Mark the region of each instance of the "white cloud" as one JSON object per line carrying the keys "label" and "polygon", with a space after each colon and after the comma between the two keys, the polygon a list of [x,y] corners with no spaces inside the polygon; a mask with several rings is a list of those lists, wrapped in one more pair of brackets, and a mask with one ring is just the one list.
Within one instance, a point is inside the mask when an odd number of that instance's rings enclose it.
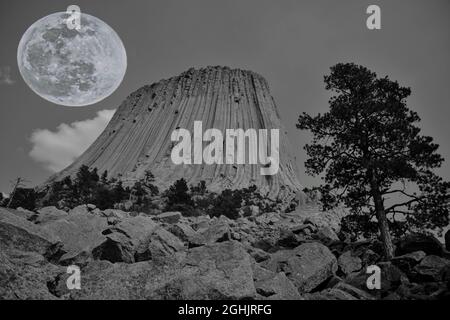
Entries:
{"label": "white cloud", "polygon": [[29,154],[35,160],[43,164],[49,170],[53,172],[57,172],[63,169],[69,165],[90,146],[101,133],[109,122],[114,114],[115,110],[100,110],[95,118],[81,121],[77,121],[70,124],[63,123],[59,125],[55,131],[51,131],[47,129],[38,129],[33,132],[30,139],[33,145],[32,149]]}

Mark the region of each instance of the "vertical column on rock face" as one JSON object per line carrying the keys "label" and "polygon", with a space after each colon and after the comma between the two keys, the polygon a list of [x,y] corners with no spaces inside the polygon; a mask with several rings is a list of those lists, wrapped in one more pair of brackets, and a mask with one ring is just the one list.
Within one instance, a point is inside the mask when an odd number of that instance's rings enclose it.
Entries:
{"label": "vertical column on rock face", "polygon": [[[283,197],[302,188],[296,174],[296,167],[285,131],[281,123],[276,106],[272,97],[266,80],[253,72],[223,67],[208,67],[200,70],[190,69],[178,76],[144,87],[129,95],[125,101],[121,104],[105,130],[93,144],[69,167],[52,177],[50,181],[60,179],[68,175],[74,175],[82,164],[97,168],[101,171],[108,170],[110,176],[120,177],[127,184],[144,176],[146,170],[151,170],[157,178],[158,185],[163,189],[182,177],[192,184],[204,180],[212,190],[220,191],[226,188],[242,188],[255,184],[263,193],[274,197],[279,195]],[[226,129],[239,129],[255,129],[259,140],[258,129],[267,129],[270,142],[270,129],[279,129],[280,137],[279,145],[280,163],[278,174],[271,176],[261,176],[259,164],[225,164],[226,142]],[[223,164],[204,165],[206,164],[174,165],[171,159],[171,151],[176,142],[171,142],[171,133],[178,128],[186,128],[194,135],[194,121],[202,121],[203,132],[211,128],[219,129],[223,135]],[[248,162],[248,144],[245,149]],[[203,148],[209,143],[202,142]],[[270,154],[270,143],[267,147]],[[192,151],[192,161],[195,156]]]}

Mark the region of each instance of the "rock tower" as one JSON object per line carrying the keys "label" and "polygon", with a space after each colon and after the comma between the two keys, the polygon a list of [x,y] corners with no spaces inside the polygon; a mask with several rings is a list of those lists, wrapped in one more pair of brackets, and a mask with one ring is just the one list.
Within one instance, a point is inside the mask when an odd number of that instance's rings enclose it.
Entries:
{"label": "rock tower", "polygon": [[[256,185],[262,193],[272,198],[279,197],[283,199],[299,192],[303,188],[298,179],[295,160],[292,155],[286,132],[280,120],[278,111],[266,80],[254,72],[217,66],[198,69],[192,68],[177,76],[150,85],[146,85],[129,95],[119,107],[105,130],[89,148],[70,166],[53,176],[50,181],[57,180],[69,175],[73,176],[81,165],[86,165],[92,168],[96,167],[100,173],[107,169],[109,177],[119,177],[126,185],[142,177],[147,169],[156,176],[156,183],[161,189],[165,189],[177,179],[184,178],[191,184],[204,180],[211,191],[220,191],[226,188],[240,188]],[[171,139],[172,132],[178,128],[184,128],[193,132],[194,121],[202,121],[203,131],[214,127],[225,133],[225,129],[279,129],[279,169],[276,175],[260,175],[260,164],[188,164],[175,165],[170,157],[174,143]]]}

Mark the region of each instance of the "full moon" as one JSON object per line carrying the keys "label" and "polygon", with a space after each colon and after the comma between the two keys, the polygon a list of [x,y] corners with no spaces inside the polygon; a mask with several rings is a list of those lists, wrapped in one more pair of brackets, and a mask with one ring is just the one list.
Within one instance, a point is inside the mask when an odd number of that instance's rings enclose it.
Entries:
{"label": "full moon", "polygon": [[17,59],[20,72],[24,80],[33,91],[43,98],[53,103],[66,106],[83,106],[93,104],[102,100],[115,91],[120,84],[125,74],[127,66],[127,58],[125,49],[121,40],[115,31],[103,21],[90,15],[81,12],[81,29],[68,29],[67,20],[71,15],[63,11],[46,16],[32,24],[21,38],[18,48]]}

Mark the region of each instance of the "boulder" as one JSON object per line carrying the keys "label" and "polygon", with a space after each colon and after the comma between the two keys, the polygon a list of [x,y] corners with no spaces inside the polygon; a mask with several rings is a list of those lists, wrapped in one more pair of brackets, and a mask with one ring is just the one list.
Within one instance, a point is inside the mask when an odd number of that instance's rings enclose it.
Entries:
{"label": "boulder", "polygon": [[161,227],[157,227],[150,235],[147,242],[143,242],[138,246],[134,255],[135,261],[140,261],[151,260],[158,263],[167,263],[172,260],[175,261],[180,261],[185,255],[186,248],[181,240],[171,233]]}
{"label": "boulder", "polygon": [[210,224],[212,219],[208,216],[210,215],[202,215],[204,216],[192,217],[192,220],[191,227],[196,231],[207,229]]}
{"label": "boulder", "polygon": [[254,260],[258,263],[268,260],[270,258],[270,254],[261,249],[250,247],[252,246],[249,246],[247,251]]}
{"label": "boulder", "polygon": [[181,298],[186,299],[230,299],[237,300],[253,298],[256,294],[252,274],[251,259],[240,243],[236,241],[228,241],[224,242],[211,244],[195,248],[190,250],[183,264],[182,275],[178,281],[174,281],[165,287],[174,291],[181,290]]}
{"label": "boulder", "polygon": [[295,234],[290,230],[281,229],[280,233],[280,237],[277,243],[280,246],[286,248],[294,248],[300,245],[301,243],[301,239]]}
{"label": "boulder", "polygon": [[260,215],[255,218],[255,222],[260,225],[273,225],[279,222],[280,220],[280,216],[278,213],[272,212],[267,212],[269,213],[264,213]]}
{"label": "boulder", "polygon": [[29,221],[19,217],[18,215],[13,214],[14,210],[8,209],[0,208],[0,248],[3,250],[15,249],[23,251],[28,251],[35,252],[50,258],[60,254],[60,250],[62,245],[59,238],[53,234]]}
{"label": "boulder", "polygon": [[260,210],[258,206],[254,205],[248,205],[244,207],[242,211],[242,215],[245,217],[251,217],[251,216],[255,217],[259,215],[260,214]]}
{"label": "boulder", "polygon": [[293,282],[300,292],[309,292],[317,287],[325,281],[337,271],[337,263],[336,259],[329,249],[320,243],[313,242],[311,243],[305,243],[292,250],[282,250],[274,253],[270,259],[262,263],[262,266],[274,272],[284,272],[289,279]]}
{"label": "boulder", "polygon": [[293,283],[289,280],[283,272],[279,272],[270,277],[265,278],[260,280],[255,283],[256,292],[261,296],[267,299],[274,300],[298,300],[302,299]]}
{"label": "boulder", "polygon": [[221,218],[215,220],[207,227],[203,229],[199,229],[197,233],[190,241],[190,247],[195,247],[207,244],[213,244],[213,243],[226,241],[231,239],[230,228],[227,220],[221,217]]}
{"label": "boulder", "polygon": [[[69,211],[69,214],[85,214],[85,215],[89,214],[91,210],[88,206],[89,205],[80,205],[74,208]],[[92,210],[95,209],[94,207]]]}
{"label": "boulder", "polygon": [[407,273],[411,272],[412,268],[425,258],[426,256],[425,252],[421,251],[418,251],[410,253],[404,255],[398,256],[391,259],[391,262],[401,270]]}
{"label": "boulder", "polygon": [[450,265],[450,261],[434,255],[431,255],[424,257],[418,265],[416,265],[414,269],[417,274],[416,280],[427,281],[443,281],[445,273],[449,271]]}
{"label": "boulder", "polygon": [[317,239],[326,244],[334,241],[338,241],[340,240],[336,233],[335,233],[331,227],[327,226],[323,226],[319,228],[315,236]]}
{"label": "boulder", "polygon": [[184,242],[188,243],[197,236],[197,232],[192,229],[188,224],[181,222],[167,226],[167,230],[176,236]]}
{"label": "boulder", "polygon": [[103,242],[93,249],[93,255],[95,259],[107,260],[111,262],[120,262],[133,263],[139,261],[152,260],[161,262],[162,260],[174,258],[176,260],[181,257],[177,254],[183,252],[185,248],[182,242],[176,236],[162,228],[148,217],[140,216],[126,219],[115,225],[104,230],[103,233],[106,236]]}
{"label": "boulder", "polygon": [[182,216],[180,212],[165,212],[155,216],[155,220],[165,223],[174,224],[178,222]]}
{"label": "boulder", "polygon": [[360,257],[364,266],[367,266],[376,264],[380,259],[380,254],[379,254],[374,251],[370,249],[366,249],[361,255]]}
{"label": "boulder", "polygon": [[61,278],[56,291],[59,297],[69,292],[71,299],[154,299],[158,300],[191,299],[244,299],[255,298],[256,292],[252,277],[250,257],[238,242],[229,241],[200,247],[192,249],[182,262],[174,264],[157,264],[152,261],[144,261],[131,264],[119,263],[113,263],[106,261],[92,261],[83,270],[83,280],[81,290],[75,290],[68,292],[64,285],[65,279]]}
{"label": "boulder", "polygon": [[16,215],[17,215],[22,218],[28,220],[30,220],[36,215],[35,212],[25,209],[21,207],[19,207],[15,209],[17,210],[11,211],[11,212]]}
{"label": "boulder", "polygon": [[107,238],[101,233],[107,226],[107,219],[94,215],[82,213],[81,211],[77,211],[71,213],[63,219],[61,219],[49,222],[43,225],[43,229],[54,234],[60,238],[63,244],[62,250],[65,252],[60,258],[58,262],[64,265],[75,264],[83,264],[92,257],[91,251]]}
{"label": "boulder", "polygon": [[353,273],[361,270],[362,266],[362,260],[358,257],[353,255],[352,251],[348,250],[338,257],[338,265],[341,272],[345,275],[349,275]]}
{"label": "boulder", "polygon": [[401,239],[397,245],[396,252],[396,256],[398,256],[418,251],[422,251],[429,255],[433,255],[442,256],[443,252],[443,247],[441,243],[434,236],[430,235],[417,233],[413,233],[408,235]]}
{"label": "boulder", "polygon": [[128,213],[121,210],[115,209],[105,209],[107,210],[103,210],[103,216],[110,218],[125,219],[129,217]]}
{"label": "boulder", "polygon": [[36,253],[21,252],[15,251],[14,256],[10,257],[0,250],[0,300],[52,300],[58,298],[49,291],[48,284],[53,281],[57,274],[64,271],[61,268],[48,263],[43,256]]}
{"label": "boulder", "polygon": [[[106,236],[103,242],[94,248],[92,252],[95,259],[106,260],[113,262],[121,262],[132,263],[136,261],[134,256],[138,248],[146,245],[151,234],[158,226],[150,217],[138,216],[133,218],[128,218],[121,220],[117,223],[103,231],[102,234]],[[109,213],[113,214],[121,210],[110,210]]]}
{"label": "boulder", "polygon": [[34,221],[37,224],[45,224],[50,222],[53,221],[65,218],[68,214],[64,211],[58,209],[54,206],[48,206],[50,207],[45,207],[38,210],[37,211],[38,215],[36,217]]}

